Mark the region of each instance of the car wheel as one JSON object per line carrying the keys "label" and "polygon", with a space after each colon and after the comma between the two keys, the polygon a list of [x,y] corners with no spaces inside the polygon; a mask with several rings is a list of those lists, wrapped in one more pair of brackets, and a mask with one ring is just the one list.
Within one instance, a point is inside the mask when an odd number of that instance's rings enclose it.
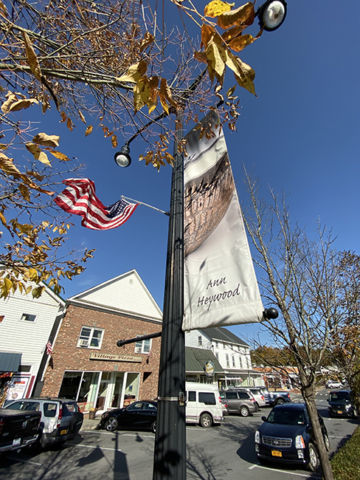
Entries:
{"label": "car wheel", "polygon": [[331,451],[330,450],[330,443],[328,435],[325,432],[324,437],[324,441],[327,452]]}
{"label": "car wheel", "polygon": [[242,406],[240,409],[240,414],[242,417],[246,417],[249,416],[249,410],[246,406]]}
{"label": "car wheel", "polygon": [[156,421],[154,421],[151,426],[151,430],[155,435],[156,431]]}
{"label": "car wheel", "polygon": [[110,432],[117,430],[118,426],[118,422],[116,418],[114,417],[110,417],[106,420],[105,425],[105,429],[108,431],[112,431]]}
{"label": "car wheel", "polygon": [[309,461],[307,466],[310,471],[315,472],[318,470],[319,464],[319,460],[318,455],[314,446],[311,442],[309,445]]}
{"label": "car wheel", "polygon": [[212,419],[211,415],[207,413],[203,413],[200,418],[200,425],[205,428],[208,428],[212,426]]}
{"label": "car wheel", "polygon": [[277,399],[276,403],[274,404],[279,405],[280,405],[284,404],[284,400],[282,398],[278,398],[280,399]]}

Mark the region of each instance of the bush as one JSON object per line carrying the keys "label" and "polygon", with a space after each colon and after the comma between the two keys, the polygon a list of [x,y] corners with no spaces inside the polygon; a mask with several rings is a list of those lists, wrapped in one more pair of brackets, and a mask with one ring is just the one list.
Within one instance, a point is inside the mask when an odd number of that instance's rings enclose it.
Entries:
{"label": "bush", "polygon": [[331,460],[332,468],[335,480],[356,480],[360,479],[360,427],[357,427],[351,438],[346,443],[334,456]]}

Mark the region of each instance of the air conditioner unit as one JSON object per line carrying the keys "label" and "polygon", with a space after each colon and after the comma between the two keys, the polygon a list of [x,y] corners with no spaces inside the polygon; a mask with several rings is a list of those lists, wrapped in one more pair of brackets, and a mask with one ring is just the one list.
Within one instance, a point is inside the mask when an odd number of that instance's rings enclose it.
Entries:
{"label": "air conditioner unit", "polygon": [[87,340],[80,340],[80,346],[83,347],[88,347],[89,341]]}

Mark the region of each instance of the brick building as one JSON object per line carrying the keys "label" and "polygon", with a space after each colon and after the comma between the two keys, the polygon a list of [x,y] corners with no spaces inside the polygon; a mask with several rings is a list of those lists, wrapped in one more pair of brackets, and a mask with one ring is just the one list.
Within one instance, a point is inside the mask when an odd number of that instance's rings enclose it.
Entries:
{"label": "brick building", "polygon": [[116,344],[119,339],[129,339],[160,332],[162,327],[162,313],[136,271],[132,270],[126,273],[68,299],[66,312],[53,349],[53,354],[46,371],[41,396],[59,396],[73,399],[79,402],[85,412],[93,407],[100,411],[125,405],[136,399],[155,398],[157,394],[161,338],[156,338],[126,345],[119,348]]}

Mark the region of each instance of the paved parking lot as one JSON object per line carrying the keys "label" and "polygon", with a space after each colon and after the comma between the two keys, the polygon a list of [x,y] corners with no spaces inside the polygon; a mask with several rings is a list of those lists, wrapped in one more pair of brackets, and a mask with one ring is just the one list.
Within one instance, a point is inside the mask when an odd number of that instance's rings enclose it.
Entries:
{"label": "paved parking lot", "polygon": [[[149,432],[120,431],[112,434],[102,430],[83,430],[75,441],[69,442],[62,448],[49,450],[36,455],[25,452],[18,454],[13,453],[0,460],[0,476],[2,480],[43,480],[72,480],[103,479],[126,480],[151,480],[154,444],[155,436]],[[266,408],[247,418],[235,416],[227,417],[224,425],[207,429],[196,426],[187,426],[187,479],[208,480],[258,480],[321,479],[319,475],[311,474],[298,468],[276,466],[264,467],[258,463],[254,450],[254,433],[261,422],[261,415],[268,415],[269,409]],[[336,450],[340,443],[351,435],[359,423],[359,419],[330,419],[327,414],[326,394],[318,394],[318,406],[328,429],[332,451]]]}

